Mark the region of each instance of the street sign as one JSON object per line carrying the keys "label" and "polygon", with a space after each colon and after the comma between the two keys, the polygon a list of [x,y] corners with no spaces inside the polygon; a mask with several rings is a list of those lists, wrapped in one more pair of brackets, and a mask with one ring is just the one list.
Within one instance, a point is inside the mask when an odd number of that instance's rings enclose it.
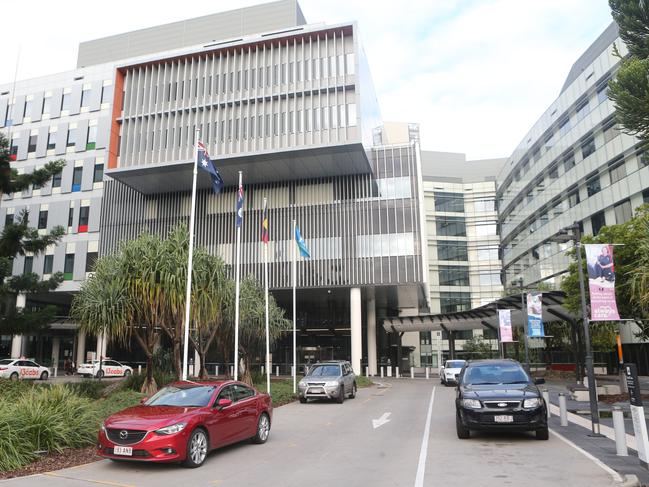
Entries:
{"label": "street sign", "polygon": [[624,365],[624,371],[629,395],[631,414],[633,422],[635,436],[638,455],[639,460],[643,466],[647,467],[649,462],[649,441],[646,424],[644,410],[642,403],[640,385],[638,379],[637,368],[636,364],[628,363]]}
{"label": "street sign", "polygon": [[629,395],[630,402],[632,406],[643,406],[639,382],[638,381],[637,366],[633,363],[624,364],[625,377]]}

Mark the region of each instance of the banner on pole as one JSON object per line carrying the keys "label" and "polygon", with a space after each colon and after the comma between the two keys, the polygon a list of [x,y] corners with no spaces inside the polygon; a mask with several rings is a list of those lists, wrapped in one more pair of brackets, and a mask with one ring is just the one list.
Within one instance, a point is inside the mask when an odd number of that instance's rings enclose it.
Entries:
{"label": "banner on pole", "polygon": [[591,321],[599,321],[620,320],[616,302],[615,289],[615,272],[613,252],[613,246],[608,244],[586,244],[585,246],[591,309]]}
{"label": "banner on pole", "polygon": [[500,333],[500,339],[501,343],[512,342],[513,340],[512,331],[511,314],[511,310],[507,309],[498,310]]}
{"label": "banner on pole", "polygon": [[535,291],[530,291],[527,295],[528,334],[529,337],[538,338],[545,336],[542,318],[542,293]]}

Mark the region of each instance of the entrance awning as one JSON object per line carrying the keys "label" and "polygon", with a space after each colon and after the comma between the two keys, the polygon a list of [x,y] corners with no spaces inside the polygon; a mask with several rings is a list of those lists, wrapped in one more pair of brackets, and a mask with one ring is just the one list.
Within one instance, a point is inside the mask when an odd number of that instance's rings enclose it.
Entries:
{"label": "entrance awning", "polygon": [[[526,316],[526,310],[521,310],[521,293],[501,298],[483,306],[466,311],[450,313],[434,314],[425,314],[406,317],[384,318],[383,323],[384,330],[389,333],[395,332],[448,331],[457,331],[481,328],[498,330],[498,309],[511,309],[512,326],[523,326]],[[543,310],[542,317],[545,324],[558,321],[571,321],[577,319],[563,305],[565,293],[558,291],[543,292],[542,299]]]}

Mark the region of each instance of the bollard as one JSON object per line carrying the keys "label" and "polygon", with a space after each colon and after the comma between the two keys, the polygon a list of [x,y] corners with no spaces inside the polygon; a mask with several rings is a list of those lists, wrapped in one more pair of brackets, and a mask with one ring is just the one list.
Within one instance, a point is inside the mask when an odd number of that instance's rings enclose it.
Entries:
{"label": "bollard", "polygon": [[542,395],[546,405],[547,413],[547,417],[549,420],[551,416],[550,405],[550,401],[549,392],[546,388],[542,390]]}
{"label": "bollard", "polygon": [[294,367],[292,364],[291,369],[291,378],[294,374]]}
{"label": "bollard", "polygon": [[138,375],[141,375],[142,371],[142,366],[140,363],[138,366]]}
{"label": "bollard", "polygon": [[261,367],[261,374],[263,375],[265,372],[265,368],[263,364]]}
{"label": "bollard", "polygon": [[365,376],[368,377],[369,377],[369,367],[366,366],[365,369]]}
{"label": "bollard", "polygon": [[426,379],[429,379],[429,367],[426,367],[425,370],[425,375]]}
{"label": "bollard", "polygon": [[613,406],[612,411],[614,429],[617,455],[620,456],[628,456],[628,452],[626,440],[626,435],[624,422],[624,418],[622,409],[618,406]]}
{"label": "bollard", "polygon": [[218,378],[219,372],[219,365],[217,365],[219,364],[215,365],[215,376],[217,376]]}
{"label": "bollard", "polygon": [[54,377],[57,377],[58,375],[58,367],[54,367]]}
{"label": "bollard", "polygon": [[230,376],[233,376],[234,372],[234,367],[232,366],[230,366]]}
{"label": "bollard", "polygon": [[410,369],[410,373],[411,379],[414,379],[414,369],[412,366]]}
{"label": "bollard", "polygon": [[392,377],[392,366],[387,366],[387,377]]}
{"label": "bollard", "polygon": [[384,378],[384,368],[382,365],[380,368],[380,377],[383,378]]}
{"label": "bollard", "polygon": [[399,372],[399,367],[395,367],[395,377],[398,378],[400,377]]}
{"label": "bollard", "polygon": [[276,366],[276,376],[279,376],[280,372],[280,367],[278,366]]}
{"label": "bollard", "polygon": [[566,427],[564,426],[568,426],[567,411],[566,398],[566,394],[564,393],[559,393],[560,420],[560,425]]}

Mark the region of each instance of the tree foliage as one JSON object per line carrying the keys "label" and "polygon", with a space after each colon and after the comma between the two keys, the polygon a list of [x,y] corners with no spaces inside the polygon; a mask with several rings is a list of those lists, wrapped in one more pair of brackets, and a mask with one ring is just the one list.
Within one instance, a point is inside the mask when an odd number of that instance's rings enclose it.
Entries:
{"label": "tree foliage", "polygon": [[484,340],[482,336],[475,336],[465,341],[463,347],[463,351],[471,354],[471,359],[483,359],[492,357],[492,351],[491,344],[487,341]]}
{"label": "tree foliage", "polygon": [[624,42],[633,56],[640,58],[645,58],[649,57],[649,3],[641,0],[609,0],[612,16],[619,28],[620,37]]}

